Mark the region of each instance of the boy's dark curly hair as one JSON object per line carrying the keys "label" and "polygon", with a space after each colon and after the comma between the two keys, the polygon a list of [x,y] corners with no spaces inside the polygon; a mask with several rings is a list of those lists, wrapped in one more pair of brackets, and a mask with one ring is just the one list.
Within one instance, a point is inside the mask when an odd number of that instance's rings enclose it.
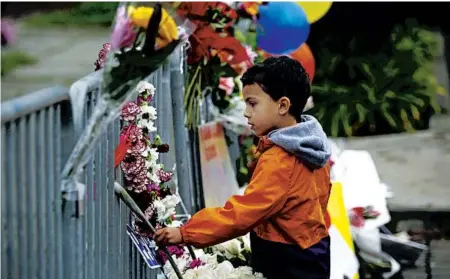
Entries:
{"label": "boy's dark curly hair", "polygon": [[301,116],[308,99],[311,95],[311,89],[309,77],[302,65],[296,60],[283,55],[278,57],[269,57],[261,63],[256,64],[247,70],[244,74],[241,79],[244,87],[253,84],[257,84],[275,101],[279,100],[282,97],[286,97],[290,99],[291,105],[289,112],[300,123]]}

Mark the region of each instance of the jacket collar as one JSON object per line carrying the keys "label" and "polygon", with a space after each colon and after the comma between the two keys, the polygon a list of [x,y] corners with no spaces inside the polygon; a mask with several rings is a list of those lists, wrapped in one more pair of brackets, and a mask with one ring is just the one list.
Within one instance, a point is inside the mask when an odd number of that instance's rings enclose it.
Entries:
{"label": "jacket collar", "polygon": [[259,138],[259,142],[257,147],[257,151],[262,154],[263,153],[274,145],[274,143],[270,140],[269,140],[267,136],[263,136]]}

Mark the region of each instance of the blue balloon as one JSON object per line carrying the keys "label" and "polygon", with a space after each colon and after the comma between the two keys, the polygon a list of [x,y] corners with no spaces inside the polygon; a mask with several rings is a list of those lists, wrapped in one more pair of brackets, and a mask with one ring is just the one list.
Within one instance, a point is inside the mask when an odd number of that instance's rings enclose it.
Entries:
{"label": "blue balloon", "polygon": [[306,14],[300,6],[294,2],[269,2],[268,4],[259,6],[260,17],[259,20],[259,25],[257,29],[257,41],[258,47],[271,54],[280,55],[289,54],[299,48],[308,38],[310,30],[310,26]]}

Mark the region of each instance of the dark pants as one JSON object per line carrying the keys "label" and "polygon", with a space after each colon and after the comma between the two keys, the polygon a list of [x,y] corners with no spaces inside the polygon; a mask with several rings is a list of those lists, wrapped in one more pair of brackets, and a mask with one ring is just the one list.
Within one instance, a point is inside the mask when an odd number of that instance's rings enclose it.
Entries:
{"label": "dark pants", "polygon": [[259,272],[263,274],[265,278],[270,279],[328,279],[330,276],[330,238],[326,237],[318,243],[307,249],[303,249],[299,246],[268,241],[260,238],[253,231],[251,232],[252,266],[255,272]]}

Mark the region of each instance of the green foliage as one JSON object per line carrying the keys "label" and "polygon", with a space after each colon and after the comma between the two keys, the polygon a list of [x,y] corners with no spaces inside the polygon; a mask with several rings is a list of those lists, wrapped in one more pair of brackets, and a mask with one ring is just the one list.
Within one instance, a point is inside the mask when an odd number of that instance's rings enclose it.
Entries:
{"label": "green foliage", "polygon": [[36,27],[59,26],[103,26],[107,27],[112,25],[118,5],[118,2],[84,2],[69,10],[61,10],[44,13],[39,13],[31,15],[24,20],[25,24]]}
{"label": "green foliage", "polygon": [[434,34],[426,29],[421,27],[414,20],[408,20],[405,25],[395,26],[388,41],[382,47],[380,51],[373,53],[361,51],[362,42],[355,38],[347,44],[345,53],[333,53],[323,46],[318,55],[319,63],[313,88],[313,93],[315,106],[310,112],[316,116],[323,125],[327,133],[332,136],[354,136],[363,127],[368,127],[372,134],[380,133],[380,125],[388,126],[391,133],[409,131],[423,127],[424,123],[423,115],[430,107],[437,113],[440,109],[436,101],[436,96],[443,88],[438,84],[433,67],[434,59],[438,50],[438,41]]}
{"label": "green foliage", "polygon": [[37,59],[21,51],[11,51],[9,52],[5,52],[1,54],[1,76],[7,75],[9,73],[20,67],[30,65],[37,63]]}

